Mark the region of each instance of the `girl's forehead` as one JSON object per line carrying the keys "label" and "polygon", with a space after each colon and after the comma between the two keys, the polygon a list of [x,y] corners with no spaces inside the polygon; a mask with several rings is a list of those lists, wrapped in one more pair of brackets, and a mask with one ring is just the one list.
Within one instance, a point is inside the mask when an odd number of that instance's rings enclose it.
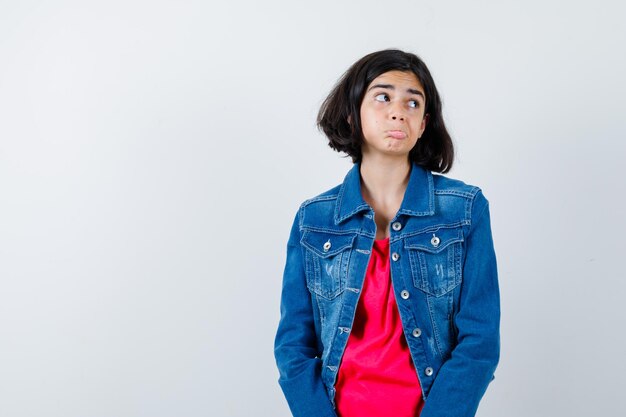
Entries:
{"label": "girl's forehead", "polygon": [[423,91],[423,87],[421,83],[418,79],[416,75],[411,71],[405,71],[393,70],[381,74],[378,76],[371,82],[369,87],[376,84],[381,84],[381,83],[393,85],[398,84],[407,85],[411,85],[419,88],[419,90]]}

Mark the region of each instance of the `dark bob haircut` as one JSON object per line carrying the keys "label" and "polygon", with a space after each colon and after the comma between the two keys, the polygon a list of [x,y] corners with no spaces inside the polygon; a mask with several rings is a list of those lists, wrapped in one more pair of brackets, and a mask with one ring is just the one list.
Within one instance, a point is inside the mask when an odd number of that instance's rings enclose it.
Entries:
{"label": "dark bob haircut", "polygon": [[[384,73],[395,70],[414,73],[425,90],[425,117],[428,117],[424,132],[409,154],[409,159],[424,168],[441,173],[446,173],[451,169],[454,157],[454,151],[452,141],[443,121],[441,100],[430,72],[422,60],[414,54],[394,49],[388,49],[368,54],[352,65],[342,76],[322,104],[317,117],[317,126],[328,138],[330,147],[339,152],[344,152],[352,158],[353,163],[361,162],[362,158],[361,145],[363,141],[363,136],[360,115],[360,109],[367,88],[374,79]],[[350,115],[351,123],[347,122]]]}

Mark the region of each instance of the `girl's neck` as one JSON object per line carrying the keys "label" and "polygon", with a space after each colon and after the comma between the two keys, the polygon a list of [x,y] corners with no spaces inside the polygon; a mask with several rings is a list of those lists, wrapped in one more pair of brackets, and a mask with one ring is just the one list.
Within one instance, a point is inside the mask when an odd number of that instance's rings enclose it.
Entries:
{"label": "girl's neck", "polygon": [[407,159],[381,159],[363,158],[360,166],[361,182],[361,186],[363,197],[376,211],[376,207],[381,207],[398,208],[403,198],[409,179],[411,168],[411,162]]}

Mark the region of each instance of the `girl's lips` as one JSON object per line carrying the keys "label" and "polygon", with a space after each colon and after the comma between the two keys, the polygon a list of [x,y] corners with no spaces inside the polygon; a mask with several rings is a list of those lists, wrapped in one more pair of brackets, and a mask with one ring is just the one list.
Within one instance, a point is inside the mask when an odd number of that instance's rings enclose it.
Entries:
{"label": "girl's lips", "polygon": [[388,132],[389,136],[390,136],[396,139],[403,139],[406,137],[406,133],[400,130],[391,130],[389,131]]}

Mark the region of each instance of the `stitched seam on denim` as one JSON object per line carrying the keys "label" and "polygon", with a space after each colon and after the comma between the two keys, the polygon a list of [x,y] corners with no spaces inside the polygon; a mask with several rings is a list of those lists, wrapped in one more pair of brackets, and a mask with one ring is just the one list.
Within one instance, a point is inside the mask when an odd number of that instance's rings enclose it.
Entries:
{"label": "stitched seam on denim", "polygon": [[470,226],[471,226],[471,212],[474,200],[475,199],[470,199],[466,201],[465,206],[465,211],[464,216],[467,220]]}
{"label": "stitched seam on denim", "polygon": [[310,205],[312,203],[323,201],[333,200],[338,198],[338,194],[333,194],[331,195],[324,196],[320,196],[314,197],[306,200],[301,204],[304,206]]}
{"label": "stitched seam on denim", "polygon": [[461,285],[462,279],[462,273],[463,265],[462,267],[463,256],[465,249],[463,244],[456,246],[455,253],[454,265],[455,269],[455,289],[459,285]]}
{"label": "stitched seam on denim", "polygon": [[317,294],[316,284],[317,282],[315,262],[311,257],[309,251],[305,251],[305,264],[306,282],[308,290],[313,294]]}
{"label": "stitched seam on denim", "polygon": [[334,217],[335,223],[337,224],[350,217],[364,208],[369,210],[369,206],[365,203],[358,206],[351,212],[342,217],[339,217],[340,213],[340,207],[342,207],[343,201],[343,197],[345,186],[345,184],[342,184],[338,193],[337,197],[337,201],[335,206]]}
{"label": "stitched seam on denim", "polygon": [[433,211],[422,211],[422,212],[410,210],[408,209],[403,209],[398,212],[400,214],[410,214],[418,216],[422,216],[429,215],[433,213]]}
{"label": "stitched seam on denim", "polygon": [[441,348],[439,339],[440,339],[439,331],[436,325],[436,322],[434,318],[434,311],[432,305],[431,300],[433,297],[429,295],[429,296],[425,297],[427,298],[427,306],[428,304],[430,318],[433,331],[433,335],[437,349],[437,353],[439,357],[443,358],[442,350]]}
{"label": "stitched seam on denim", "polygon": [[471,213],[472,213],[475,201],[478,194],[481,190],[479,187],[475,187],[473,196],[469,203],[469,208],[467,209],[466,216],[469,219],[470,223],[469,222],[471,228],[471,221],[472,218]]}
{"label": "stitched seam on denim", "polygon": [[302,254],[302,258],[304,262],[305,276],[305,280],[307,288],[311,293],[315,293],[314,289],[315,287],[315,280],[314,271],[312,263],[313,261],[309,259],[309,255],[308,251],[301,246]]}
{"label": "stitched seam on denim", "polygon": [[[339,285],[339,294],[344,293],[345,289],[348,284],[349,272],[350,264],[352,256],[352,251],[347,251],[342,254],[342,258],[341,267],[345,262],[345,267],[339,271],[341,271],[341,274],[339,277],[340,280]],[[354,239],[352,243],[354,244]]]}
{"label": "stitched seam on denim", "polygon": [[470,199],[472,198],[474,194],[470,192],[448,189],[440,189],[433,192],[437,195],[451,195]]}
{"label": "stitched seam on denim", "polygon": [[[487,201],[481,212],[480,212],[476,218],[476,220],[480,220],[484,213],[487,209],[489,205],[489,202]],[[471,221],[472,219],[471,212],[473,209],[473,204],[475,200],[472,200],[472,206],[470,210],[470,216],[469,214],[470,219],[470,223],[469,224],[470,228],[470,232],[469,232],[470,234],[472,230],[472,226],[473,226]]]}
{"label": "stitched seam on denim", "polygon": [[309,254],[310,258],[312,261],[313,268],[314,272],[314,281],[313,288],[314,286],[314,291],[317,295],[321,295],[322,291],[321,282],[321,266],[319,262],[319,258],[310,253]]}
{"label": "stitched seam on denim", "polygon": [[335,223],[338,223],[342,220],[338,218],[340,213],[340,208],[342,204],[345,185],[343,183],[340,188],[337,196],[337,200],[335,204],[334,217]]}
{"label": "stitched seam on denim", "polygon": [[459,222],[448,224],[441,224],[429,226],[423,228],[418,230],[407,233],[402,234],[397,236],[393,238],[393,242],[394,242],[400,239],[412,237],[416,235],[422,234],[424,233],[436,231],[442,228],[456,228],[460,227],[464,225],[468,225],[471,223],[468,221],[459,221]]}
{"label": "stitched seam on denim", "polygon": [[307,231],[328,233],[335,235],[351,235],[349,234],[358,235],[362,229],[350,229],[342,230],[330,229],[321,227],[309,226],[303,226],[303,232]]}
{"label": "stitched seam on denim", "polygon": [[304,213],[304,204],[301,204],[298,215],[299,219],[299,228],[301,234],[303,229]]}
{"label": "stitched seam on denim", "polygon": [[430,283],[428,279],[428,266],[425,258],[424,257],[424,253],[420,251],[414,252],[416,253],[420,268],[420,282],[421,284],[419,288],[428,294],[435,291],[431,287]]}
{"label": "stitched seam on denim", "polygon": [[315,297],[318,308],[318,309],[320,313],[320,328],[323,328],[326,320],[325,313],[325,311],[320,302],[319,298],[316,293]]}
{"label": "stitched seam on denim", "polygon": [[428,188],[429,192],[429,212],[427,213],[434,213],[434,181],[433,176],[431,171],[427,171]]}
{"label": "stitched seam on denim", "polygon": [[337,277],[330,275],[331,279],[331,287],[329,293],[329,298],[333,299],[341,294],[343,290],[342,285],[342,281],[345,286],[345,280],[343,274],[342,266],[344,262],[344,256],[350,253],[347,251],[337,253],[334,257],[333,264],[333,268],[339,268],[339,273]]}
{"label": "stitched seam on denim", "polygon": [[453,304],[453,295],[448,296],[447,315],[446,314],[447,320],[447,325],[444,331],[447,331],[449,341],[447,349],[442,350],[442,358],[444,355],[448,357],[451,355],[452,346],[454,346],[454,342],[451,327]]}
{"label": "stitched seam on denim", "polygon": [[418,259],[416,259],[417,254],[416,254],[412,251],[409,252],[409,257],[411,273],[411,278],[414,287],[419,288],[419,285],[417,280],[416,279],[416,275],[421,275],[421,273]]}
{"label": "stitched seam on denim", "polygon": [[[368,210],[369,206],[362,204],[358,206],[354,209],[354,210],[349,213],[348,213],[342,217],[338,218],[335,216],[337,219],[336,223],[339,223],[346,219],[363,210]],[[339,207],[339,205],[336,206]]]}
{"label": "stitched seam on denim", "polygon": [[[458,245],[450,244],[447,248],[447,253],[446,277],[446,293],[452,290],[456,285],[456,252],[458,252]],[[452,277],[449,276],[452,275]]]}
{"label": "stitched seam on denim", "polygon": [[[320,252],[318,248],[315,247],[305,240],[301,240],[301,244],[313,252],[317,255],[325,259],[327,257],[323,256],[323,252]],[[339,255],[353,246],[353,241],[349,244],[347,244],[333,251],[329,252],[328,251],[328,256],[337,256]]]}
{"label": "stitched seam on denim", "polygon": [[437,254],[443,252],[443,250],[456,243],[462,242],[464,238],[460,237],[456,237],[456,238],[446,241],[443,245],[439,245],[435,250],[431,250],[430,248],[423,245],[410,245],[407,243],[405,243],[405,249],[417,250],[431,254]]}
{"label": "stitched seam on denim", "polygon": [[[334,332],[333,336],[330,343],[329,350],[329,357],[335,348],[335,344],[337,341],[337,333],[340,327],[341,326],[336,326]],[[339,312],[339,320],[341,323],[341,317],[343,317],[343,311],[346,305],[345,301],[345,297],[341,297],[340,301]],[[339,357],[336,364],[340,364],[343,354],[345,350],[345,346],[347,345],[347,337],[345,342],[341,348],[341,352],[339,352]],[[333,373],[332,384],[333,390],[337,379],[338,373]]]}

